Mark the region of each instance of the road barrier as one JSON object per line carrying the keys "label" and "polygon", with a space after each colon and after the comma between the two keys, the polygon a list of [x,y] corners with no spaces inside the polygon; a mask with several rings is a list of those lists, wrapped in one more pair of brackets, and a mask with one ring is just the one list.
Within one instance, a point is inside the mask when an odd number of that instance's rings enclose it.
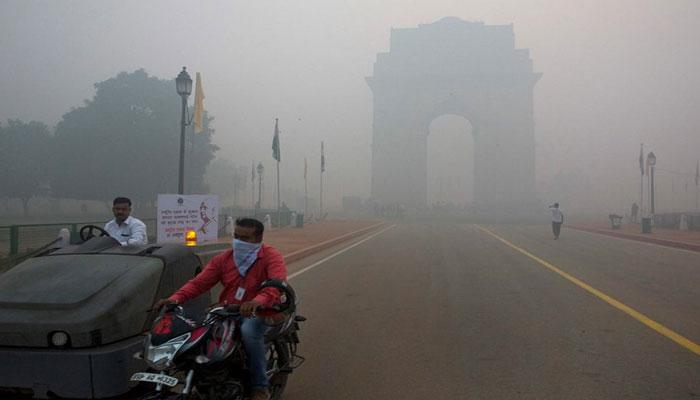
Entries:
{"label": "road barrier", "polygon": [[[0,258],[11,257],[39,248],[57,237],[60,230],[64,228],[68,229],[73,237],[77,237],[79,231],[83,226],[90,225],[104,226],[105,220],[100,221],[65,222],[45,224],[21,224],[5,226],[0,226]],[[141,219],[147,226],[147,232],[149,239],[155,239],[156,223],[156,219]]]}
{"label": "road barrier", "polygon": [[[43,224],[21,224],[0,226],[0,263],[3,259],[12,258],[39,248],[56,238],[60,230],[64,228],[68,229],[73,239],[77,238],[78,233],[83,226],[92,225],[103,227],[109,217],[98,221],[64,222]],[[234,218],[250,215],[252,210],[240,209],[223,209],[224,213],[219,215],[218,224],[219,229],[218,236],[222,237],[230,234],[232,227],[226,227],[229,215]],[[157,227],[155,218],[140,218],[146,225],[149,242],[155,242]],[[276,210],[257,210],[257,217],[262,219],[269,214],[275,218],[273,222],[276,226]],[[282,221],[285,225],[290,223],[291,211],[283,211],[282,216]]]}

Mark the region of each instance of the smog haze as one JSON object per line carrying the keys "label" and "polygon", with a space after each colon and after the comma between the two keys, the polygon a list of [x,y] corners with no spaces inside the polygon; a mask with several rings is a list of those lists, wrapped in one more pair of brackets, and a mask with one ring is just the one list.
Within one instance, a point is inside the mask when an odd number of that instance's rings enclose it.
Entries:
{"label": "smog haze", "polygon": [[[263,160],[272,175],[271,143],[275,118],[280,118],[283,191],[291,198],[303,193],[304,158],[309,162],[309,193],[317,193],[321,140],[326,146],[326,194],[329,207],[340,207],[342,196],[370,197],[374,98],[365,78],[371,76],[378,53],[388,52],[392,29],[413,28],[449,17],[492,25],[512,25],[517,49],[528,49],[534,71],[543,75],[534,88],[534,106],[537,197],[543,202],[559,201],[572,214],[623,212],[639,197],[639,144],[658,156],[658,206],[667,212],[692,207],[695,187],[693,177],[700,152],[700,42],[700,3],[695,1],[443,1],[266,1],[258,2],[224,1],[195,2],[175,1],[2,1],[0,19],[0,86],[4,95],[0,99],[0,120],[41,121],[53,129],[69,111],[95,96],[95,85],[125,71],[131,73],[140,69],[160,79],[174,79],[184,65],[192,75],[202,73],[206,111],[214,118],[212,142],[220,147],[215,156],[245,167]],[[428,146],[429,202],[471,202],[474,149],[470,121],[447,115],[432,122]],[[267,201],[272,203],[273,179],[265,180]]]}

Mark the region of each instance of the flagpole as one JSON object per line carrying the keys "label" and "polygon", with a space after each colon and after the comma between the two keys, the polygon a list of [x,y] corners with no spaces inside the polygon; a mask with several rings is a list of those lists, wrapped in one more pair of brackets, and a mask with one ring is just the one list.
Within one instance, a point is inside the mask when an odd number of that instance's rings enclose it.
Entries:
{"label": "flagpole", "polygon": [[644,212],[644,201],[643,203],[644,198],[643,194],[644,190],[644,176],[642,173],[640,176],[640,219]]}
{"label": "flagpole", "polygon": [[253,216],[255,212],[255,163],[253,160],[252,164],[251,175],[251,210],[253,210]]}
{"label": "flagpole", "polygon": [[641,223],[641,219],[644,214],[644,198],[643,194],[644,190],[644,173],[643,150],[643,144],[644,143],[640,144],[640,160],[639,158],[640,166],[640,214],[639,219]]}
{"label": "flagpole", "polygon": [[700,162],[699,160],[696,164],[695,185],[696,183],[696,202],[695,206],[697,212],[700,208],[698,200],[699,199],[698,194],[698,186],[700,182]]}
{"label": "flagpole", "polygon": [[308,188],[307,167],[307,161],[305,157],[305,163],[304,167],[305,167],[304,171],[305,189],[304,208],[304,212],[305,218],[308,218]]}
{"label": "flagpole", "polygon": [[275,123],[273,140],[272,147],[273,153],[273,157],[277,162],[277,222],[278,228],[282,227],[281,215],[281,211],[280,180],[280,168],[281,154],[279,133],[280,133],[278,125],[278,118],[275,118]]}
{"label": "flagpole", "polygon": [[237,208],[238,192],[238,174],[237,167],[235,167],[234,170],[233,191],[233,202],[234,208]]}
{"label": "flagpole", "polygon": [[675,211],[675,207],[676,201],[675,196],[676,198],[675,191],[675,180],[673,175],[671,175],[671,193],[670,195],[671,199],[670,204],[672,211]]}
{"label": "flagpole", "polygon": [[319,218],[320,221],[323,217],[323,173],[325,169],[325,165],[324,146],[323,142],[321,142],[321,155],[320,178],[320,195]]}

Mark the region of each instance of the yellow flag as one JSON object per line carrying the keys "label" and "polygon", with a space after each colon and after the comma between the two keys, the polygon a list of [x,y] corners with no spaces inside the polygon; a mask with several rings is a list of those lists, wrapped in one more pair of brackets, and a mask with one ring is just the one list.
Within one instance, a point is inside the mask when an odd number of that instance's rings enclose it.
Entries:
{"label": "yellow flag", "polygon": [[196,83],[194,105],[194,129],[195,133],[201,133],[203,130],[203,117],[204,107],[203,102],[205,97],[203,91],[200,72],[196,72]]}

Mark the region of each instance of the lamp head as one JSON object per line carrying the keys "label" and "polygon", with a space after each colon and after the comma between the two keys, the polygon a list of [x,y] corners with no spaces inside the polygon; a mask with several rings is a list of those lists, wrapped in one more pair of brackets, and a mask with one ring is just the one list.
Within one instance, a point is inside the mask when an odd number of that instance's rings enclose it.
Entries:
{"label": "lamp head", "polygon": [[656,163],[656,157],[653,152],[650,152],[647,157],[647,158],[649,165],[654,166]]}
{"label": "lamp head", "polygon": [[192,80],[186,70],[186,67],[183,67],[182,71],[179,74],[175,80],[176,82],[176,90],[179,95],[186,97],[190,95],[192,91]]}

